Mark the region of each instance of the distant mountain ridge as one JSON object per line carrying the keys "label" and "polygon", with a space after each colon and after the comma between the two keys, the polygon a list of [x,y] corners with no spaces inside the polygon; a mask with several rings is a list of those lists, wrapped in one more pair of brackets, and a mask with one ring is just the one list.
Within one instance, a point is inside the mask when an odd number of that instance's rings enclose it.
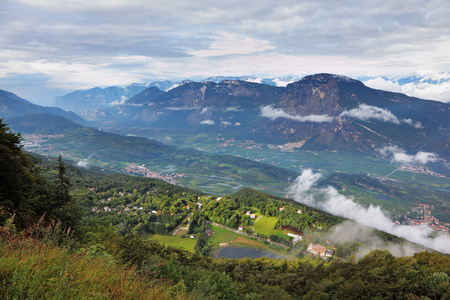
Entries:
{"label": "distant mountain ridge", "polygon": [[0,117],[9,118],[31,114],[45,113],[50,115],[54,115],[61,116],[78,123],[86,124],[86,120],[80,117],[76,114],[72,112],[68,112],[56,107],[45,107],[34,104],[10,92],[0,90]]}
{"label": "distant mountain ridge", "polygon": [[[124,87],[112,86],[104,88],[97,87],[86,90],[78,90],[55,99],[55,105],[66,110],[72,110],[84,117],[89,117],[96,112],[93,111],[101,108],[103,109],[112,105],[117,105],[151,87],[155,87],[162,91],[167,91],[176,87],[192,81],[188,80],[180,82],[167,81],[159,81],[148,83],[134,83]],[[237,80],[271,85],[276,86],[285,86],[289,83],[294,82],[295,78],[291,76],[275,78],[263,78],[251,76],[213,76],[200,81],[201,82],[212,82],[219,83],[224,80]]]}
{"label": "distant mountain ridge", "polygon": [[154,90],[146,95],[138,94],[122,104],[108,110],[99,110],[93,119],[100,124],[107,122],[108,126],[148,126],[183,130],[188,128],[195,130],[221,133],[225,136],[276,144],[297,143],[305,150],[351,151],[381,156],[380,149],[387,146],[398,146],[409,151],[431,151],[442,157],[450,158],[450,108],[449,104],[410,97],[406,95],[367,88],[362,82],[344,76],[329,74],[315,74],[283,87],[233,80],[223,80],[219,83],[189,81],[166,92]]}
{"label": "distant mountain ridge", "polygon": [[89,116],[89,110],[94,110],[100,108],[108,107],[112,105],[117,105],[122,103],[126,100],[141,92],[147,88],[152,87],[157,87],[158,89],[165,90],[169,89],[175,84],[170,81],[161,81],[159,82],[154,82],[147,84],[140,84],[136,83],[123,87],[112,86],[104,88],[97,87],[86,90],[78,90],[55,99],[55,105],[67,110],[72,110],[82,116]]}

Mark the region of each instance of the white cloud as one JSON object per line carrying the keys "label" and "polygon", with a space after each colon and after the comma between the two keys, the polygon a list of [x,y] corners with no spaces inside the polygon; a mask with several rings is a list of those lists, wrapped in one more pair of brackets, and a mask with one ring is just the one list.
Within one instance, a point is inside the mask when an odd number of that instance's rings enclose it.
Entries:
{"label": "white cloud", "polygon": [[273,50],[275,47],[269,44],[270,42],[263,40],[250,37],[243,34],[239,34],[226,32],[219,32],[217,36],[213,37],[214,41],[209,45],[209,49],[201,50],[190,51],[189,53],[196,56],[201,57],[221,56],[225,55],[238,54],[242,55],[255,53],[262,52],[269,50]]}
{"label": "white cloud", "polygon": [[231,125],[233,123],[226,121],[221,121],[221,126],[222,126],[226,127]]}
{"label": "white cloud", "polygon": [[384,122],[388,122],[396,124],[400,124],[399,119],[393,114],[389,110],[365,104],[360,104],[358,107],[347,111],[343,111],[340,115],[340,117],[347,117],[359,119],[365,121],[372,119],[379,120]]}
{"label": "white cloud", "polygon": [[421,122],[417,121],[418,122],[413,122],[413,120],[409,118],[410,119],[403,119],[401,120],[402,122],[410,125],[416,127],[414,128],[419,129],[423,128],[423,124],[422,126]]}
{"label": "white cloud", "polygon": [[444,253],[450,254],[450,238],[445,234],[438,234],[435,238],[429,237],[433,231],[431,228],[423,226],[417,226],[397,225],[382,211],[381,207],[372,205],[368,207],[364,207],[353,201],[353,199],[340,194],[336,189],[330,186],[323,189],[312,189],[321,176],[313,173],[311,170],[303,170],[301,175],[295,181],[290,190],[295,200],[302,203],[319,209],[335,215],[353,220],[363,225],[389,233],[413,242]]}
{"label": "white cloud", "polygon": [[[284,76],[288,74],[296,76],[325,72],[357,77],[405,78],[417,74],[433,75],[447,72],[450,68],[449,52],[450,2],[437,0],[423,1],[413,0],[405,7],[401,2],[393,1],[381,6],[377,1],[359,3],[327,1],[304,1],[300,4],[294,0],[274,2],[268,1],[246,2],[235,0],[213,2],[204,0],[192,1],[180,0],[169,4],[161,0],[148,1],[138,0],[91,1],[79,0],[68,1],[63,5],[55,5],[55,0],[16,0],[0,2],[0,14],[2,34],[0,53],[0,83],[3,89],[21,89],[33,96],[33,86],[48,90],[48,98],[54,99],[55,90],[90,88],[94,86],[123,85],[132,82],[146,82],[169,79],[175,81],[191,78],[196,80],[215,75],[266,77]],[[409,95],[449,102],[449,83],[442,82],[438,84],[423,82],[415,85],[403,85],[401,89]],[[22,74],[39,74],[42,82],[32,82]],[[393,83],[392,88],[399,90]]]}
{"label": "white cloud", "polygon": [[206,107],[202,109],[201,114],[203,114],[207,112],[208,112],[209,108],[207,107]]}
{"label": "white cloud", "polygon": [[195,110],[199,108],[197,107],[190,107],[184,106],[186,107],[168,107],[165,109],[169,110],[176,111],[191,110]]}
{"label": "white cloud", "polygon": [[[121,105],[125,103],[126,101],[127,99],[128,101],[128,97],[124,96],[122,96],[120,100],[117,100],[110,103],[110,105],[114,106],[119,105]],[[138,105],[140,106],[144,105],[142,104]]]}
{"label": "white cloud", "polygon": [[274,81],[277,87],[286,87],[287,85],[296,81],[296,79],[292,79],[288,81],[277,78],[275,78]]}
{"label": "white cloud", "polygon": [[231,107],[227,107],[223,110],[226,112],[231,112],[242,111],[242,109],[238,106],[235,106]]}
{"label": "white cloud", "polygon": [[350,110],[346,110],[341,113],[339,117],[343,118],[347,117],[354,118],[365,121],[372,119],[378,120],[384,122],[392,123],[397,124],[404,123],[413,126],[417,129],[424,128],[420,122],[415,122],[411,119],[402,119],[400,120],[392,113],[389,110],[365,104],[360,104],[358,107]]}
{"label": "white cloud", "polygon": [[403,91],[401,85],[396,82],[391,81],[380,77],[376,77],[378,78],[370,79],[362,82],[367,86],[376,89],[394,92],[397,92],[402,93]]}
{"label": "white cloud", "polygon": [[275,109],[273,106],[269,105],[270,106],[265,106],[260,108],[261,110],[261,116],[270,118],[270,119],[274,120],[278,118],[284,118],[292,120],[299,122],[311,122],[320,123],[327,122],[331,122],[335,119],[333,117],[326,115],[312,115],[304,116],[292,115],[288,114],[281,109]]}
{"label": "white cloud", "polygon": [[[379,77],[365,81],[364,84],[372,88],[401,93],[414,97],[430,100],[440,101],[446,103],[450,102],[450,74],[446,73],[436,74],[426,75],[417,82],[406,83],[402,85],[398,83],[398,81],[386,79]],[[428,82],[425,80],[432,80],[432,82]]]}
{"label": "white cloud", "polygon": [[88,159],[83,159],[77,162],[77,166],[82,168],[87,169],[89,168],[90,160]]}
{"label": "white cloud", "polygon": [[210,119],[208,119],[201,121],[200,124],[205,125],[214,125],[215,123],[215,121]]}
{"label": "white cloud", "polygon": [[391,157],[391,161],[394,163],[415,163],[426,164],[429,162],[434,162],[439,158],[436,154],[429,152],[425,152],[419,151],[414,155],[410,155],[405,152],[405,150],[395,145],[396,146],[387,146],[379,150],[379,153],[385,156]]}

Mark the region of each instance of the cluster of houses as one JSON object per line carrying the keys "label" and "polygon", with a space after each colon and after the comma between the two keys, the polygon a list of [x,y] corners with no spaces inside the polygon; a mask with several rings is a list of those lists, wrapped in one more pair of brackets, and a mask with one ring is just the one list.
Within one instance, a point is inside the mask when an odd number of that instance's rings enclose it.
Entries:
{"label": "cluster of houses", "polygon": [[[422,225],[429,226],[435,231],[449,232],[450,223],[443,224],[435,217],[431,215],[432,211],[435,207],[434,205],[424,204],[419,204],[419,207],[411,207],[411,211],[414,213],[418,213],[422,215],[422,217],[415,219],[409,218],[410,212],[407,213],[404,217],[406,223],[413,226]],[[398,220],[396,223],[399,224]]]}
{"label": "cluster of houses", "polygon": [[127,164],[127,167],[123,169],[123,173],[128,174],[136,174],[141,175],[148,178],[153,178],[160,179],[171,184],[176,185],[183,186],[181,183],[175,180],[176,177],[181,177],[179,178],[185,177],[185,173],[180,173],[168,174],[153,172],[146,168],[144,164],[140,165],[139,165],[135,163],[130,163],[132,164]]}

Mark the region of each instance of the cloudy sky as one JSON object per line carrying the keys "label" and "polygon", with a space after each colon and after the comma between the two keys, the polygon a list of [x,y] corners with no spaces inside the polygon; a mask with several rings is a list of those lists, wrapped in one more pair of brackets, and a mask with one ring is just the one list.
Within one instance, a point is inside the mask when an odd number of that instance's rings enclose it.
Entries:
{"label": "cloudy sky", "polygon": [[[229,0],[225,1],[181,0],[174,1],[118,0],[0,0],[0,88],[13,92],[33,102],[49,105],[53,103],[53,98],[78,89],[164,80],[201,79],[216,75],[271,77],[291,75],[299,77],[320,72],[336,73],[363,80],[369,86],[445,102],[450,102],[450,4],[448,0],[354,1],[324,0],[299,1],[295,0],[263,1]],[[415,76],[420,79],[413,82],[399,80]]]}

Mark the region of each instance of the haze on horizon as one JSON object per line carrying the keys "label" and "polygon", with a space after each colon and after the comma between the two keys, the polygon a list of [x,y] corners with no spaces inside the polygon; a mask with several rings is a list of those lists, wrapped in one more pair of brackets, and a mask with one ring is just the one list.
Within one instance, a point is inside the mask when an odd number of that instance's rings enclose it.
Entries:
{"label": "haze on horizon", "polygon": [[[210,76],[240,76],[273,77],[293,75],[297,77],[322,72],[340,74],[363,80],[370,87],[405,93],[412,96],[446,102],[450,102],[450,2],[441,0],[423,1],[301,1],[227,1],[216,3],[208,1],[176,1],[169,4],[165,1],[117,0],[107,2],[95,0],[75,0],[64,2],[53,0],[3,0],[0,4],[0,88],[42,105],[52,105],[54,98],[78,89],[164,80],[203,79]],[[397,80],[418,76],[423,81],[405,82]]]}

